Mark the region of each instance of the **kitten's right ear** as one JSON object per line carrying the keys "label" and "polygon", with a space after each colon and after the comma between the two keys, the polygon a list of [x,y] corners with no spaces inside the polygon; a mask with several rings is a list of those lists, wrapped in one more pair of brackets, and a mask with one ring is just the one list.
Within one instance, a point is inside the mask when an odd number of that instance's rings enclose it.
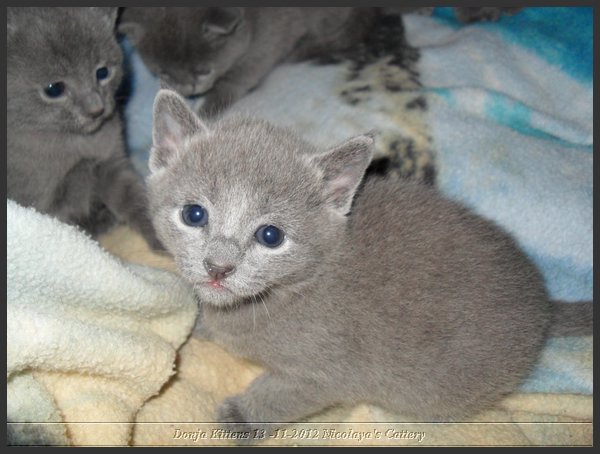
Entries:
{"label": "kitten's right ear", "polygon": [[203,25],[205,31],[219,35],[226,35],[231,33],[244,17],[244,8],[240,7],[210,7],[205,23]]}
{"label": "kitten's right ear", "polygon": [[347,215],[350,210],[355,193],[373,156],[374,150],[374,133],[368,133],[350,139],[324,153],[312,156],[308,159],[321,171],[324,184],[324,194],[326,202],[333,211],[342,216]]}
{"label": "kitten's right ear", "polygon": [[208,134],[209,130],[193,111],[189,107],[184,99],[178,94],[172,90],[160,89],[155,99],[153,110],[153,145],[150,153],[149,164],[150,173],[154,173],[169,166],[183,153],[186,141],[196,134]]}

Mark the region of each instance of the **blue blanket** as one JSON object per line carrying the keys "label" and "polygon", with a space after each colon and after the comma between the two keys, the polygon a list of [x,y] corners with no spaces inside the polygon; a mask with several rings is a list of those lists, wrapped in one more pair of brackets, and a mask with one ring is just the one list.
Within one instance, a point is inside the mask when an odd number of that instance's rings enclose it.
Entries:
{"label": "blue blanket", "polygon": [[[593,299],[593,82],[592,78],[593,14],[591,8],[528,8],[515,16],[502,18],[499,22],[463,26],[457,23],[450,9],[439,8],[433,18],[415,18],[407,23],[409,41],[421,49],[421,81],[429,92],[429,116],[438,158],[438,186],[449,196],[462,201],[484,216],[493,219],[510,231],[542,271],[552,298],[570,301]],[[537,369],[523,387],[527,391],[592,393],[592,338],[550,339]]]}
{"label": "blue blanket", "polygon": [[[483,216],[496,221],[512,234],[541,270],[551,297],[568,301],[591,300],[593,296],[593,235],[592,231],[593,199],[592,68],[593,8],[529,8],[495,23],[458,24],[450,8],[437,8],[432,17],[409,15],[404,18],[408,42],[420,52],[418,69],[421,87],[413,87],[401,93],[371,93],[367,102],[350,105],[340,99],[340,82],[346,73],[340,68],[302,63],[278,67],[259,88],[238,103],[231,111],[242,110],[282,125],[293,127],[318,145],[328,145],[373,128],[413,138],[417,144],[425,135],[431,138],[439,189],[448,196],[461,201]],[[592,393],[592,338],[551,338],[534,372],[523,386],[523,391]],[[146,160],[151,141],[151,106],[159,84],[125,43],[133,73],[133,90],[126,114],[128,139],[133,159],[141,173],[146,173]],[[425,134],[410,112],[398,108],[403,95],[423,96],[428,107],[424,114]]]}

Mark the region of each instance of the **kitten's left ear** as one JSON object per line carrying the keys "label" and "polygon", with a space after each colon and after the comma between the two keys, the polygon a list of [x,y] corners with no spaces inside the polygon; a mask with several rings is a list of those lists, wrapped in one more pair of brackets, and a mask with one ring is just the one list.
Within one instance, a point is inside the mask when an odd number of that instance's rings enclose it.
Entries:
{"label": "kitten's left ear", "polygon": [[98,13],[102,19],[110,28],[114,28],[116,24],[117,17],[119,9],[118,7],[88,7],[92,10]]}
{"label": "kitten's left ear", "polygon": [[310,157],[310,161],[316,165],[322,172],[325,186],[325,194],[327,202],[338,214],[345,216],[350,210],[355,193],[371,160],[374,150],[374,139],[373,134],[365,134],[350,139],[324,153]]}
{"label": "kitten's left ear", "polygon": [[168,166],[183,153],[186,141],[196,134],[209,134],[208,128],[189,107],[184,99],[178,94],[172,90],[160,89],[154,101],[153,144],[150,154],[149,167],[152,174]]}

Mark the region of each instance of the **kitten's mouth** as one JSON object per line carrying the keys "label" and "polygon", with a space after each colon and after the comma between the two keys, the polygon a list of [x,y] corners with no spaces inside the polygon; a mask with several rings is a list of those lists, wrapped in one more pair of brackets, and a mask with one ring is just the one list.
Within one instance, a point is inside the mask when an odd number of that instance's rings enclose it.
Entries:
{"label": "kitten's mouth", "polygon": [[230,308],[247,303],[258,303],[262,301],[264,292],[252,293],[246,295],[240,294],[227,286],[227,281],[219,280],[206,280],[208,281],[197,282],[194,286],[201,301],[217,308]]}
{"label": "kitten's mouth", "polygon": [[214,289],[223,290],[228,290],[222,283],[221,281],[217,280],[209,280],[206,284]]}
{"label": "kitten's mouth", "polygon": [[81,128],[85,134],[92,134],[98,131],[103,126],[106,121],[112,114],[106,114],[91,120],[83,124]]}
{"label": "kitten's mouth", "polygon": [[87,124],[82,128],[85,133],[88,134],[92,134],[96,132],[100,129],[104,122],[104,121],[95,120],[92,122]]}

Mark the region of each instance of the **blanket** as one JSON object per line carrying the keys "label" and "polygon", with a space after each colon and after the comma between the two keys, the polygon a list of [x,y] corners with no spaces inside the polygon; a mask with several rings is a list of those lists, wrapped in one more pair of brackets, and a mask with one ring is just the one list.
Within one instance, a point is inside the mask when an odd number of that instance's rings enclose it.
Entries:
{"label": "blanket", "polygon": [[190,333],[197,313],[197,304],[190,289],[174,274],[153,268],[127,263],[109,254],[79,230],[9,200],[7,204],[7,409],[9,444],[48,445],[124,445],[130,441],[134,418],[143,403],[158,392],[175,372],[176,351]]}
{"label": "blanket", "polygon": [[[317,61],[280,65],[258,88],[234,105],[228,114],[242,111],[294,129],[316,145],[326,147],[366,131],[377,130],[377,151],[371,171],[399,178],[419,178],[508,230],[542,271],[551,297],[568,301],[592,300],[592,41],[592,8],[529,8],[496,23],[458,24],[449,8],[437,8],[432,16],[383,17],[378,34],[354,50]],[[43,426],[42,439],[56,444],[223,445],[237,442],[214,422],[214,411],[220,401],[243,390],[263,370],[257,365],[236,357],[214,344],[192,337],[185,340],[193,322],[195,307],[188,290],[170,272],[176,271],[171,259],[151,252],[137,234],[122,226],[99,239],[109,256],[88,239],[71,239],[71,232],[40,234],[54,224],[43,219],[44,228],[30,227],[30,238],[9,241],[8,305],[21,310],[18,296],[29,295],[25,307],[33,318],[32,303],[45,309],[46,301],[63,303],[64,322],[81,316],[85,332],[104,333],[111,347],[88,339],[80,335],[50,344],[33,342],[39,348],[32,356],[22,355],[36,338],[17,325],[6,334],[10,348],[15,334],[25,345],[8,351],[21,368],[9,375],[8,398],[9,420],[60,422]],[[592,445],[592,336],[550,338],[533,372],[516,393],[464,424],[416,424],[372,405],[330,408],[257,443],[275,445]],[[129,45],[123,42],[132,76],[130,98],[125,108],[127,139],[133,162],[141,174],[147,174],[148,151],[151,143],[152,103],[159,84]],[[23,254],[32,258],[20,282],[10,270]],[[90,268],[80,249],[72,249],[71,243],[83,244],[101,258]],[[46,319],[31,323],[36,333],[48,324],[49,336],[56,333],[52,310]],[[45,294],[35,293],[37,274],[54,276]],[[129,342],[142,339],[148,350],[138,356]],[[27,433],[31,425],[14,426],[33,440],[40,433]],[[113,424],[84,425],[75,423],[95,420]],[[21,224],[13,229],[14,238],[28,227]],[[179,333],[172,337],[162,330],[166,325]],[[9,314],[9,322],[29,319]],[[105,266],[115,272],[105,281]],[[60,361],[77,363],[61,369]],[[107,362],[95,357],[105,351]],[[31,241],[31,251],[20,252]],[[33,225],[45,217],[36,214]]]}

